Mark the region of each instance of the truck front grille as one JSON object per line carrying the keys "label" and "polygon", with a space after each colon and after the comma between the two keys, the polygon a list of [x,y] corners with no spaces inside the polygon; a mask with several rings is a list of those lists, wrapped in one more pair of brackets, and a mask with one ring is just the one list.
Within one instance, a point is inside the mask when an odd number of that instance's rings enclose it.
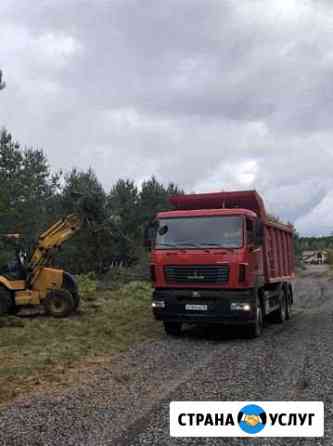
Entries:
{"label": "truck front grille", "polygon": [[229,265],[225,264],[221,265],[204,265],[176,266],[165,266],[165,275],[167,283],[198,284],[222,284],[228,282],[229,276]]}

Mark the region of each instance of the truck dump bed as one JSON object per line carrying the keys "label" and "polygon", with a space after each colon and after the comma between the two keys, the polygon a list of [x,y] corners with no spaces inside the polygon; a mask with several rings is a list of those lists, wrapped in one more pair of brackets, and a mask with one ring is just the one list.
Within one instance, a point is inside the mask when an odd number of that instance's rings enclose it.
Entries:
{"label": "truck dump bed", "polygon": [[237,191],[235,192],[223,192],[199,194],[181,195],[170,197],[170,203],[178,210],[211,209],[219,209],[224,208],[228,209],[237,208],[248,209],[254,211],[262,222],[264,227],[263,256],[265,280],[266,283],[273,283],[287,280],[294,277],[294,267],[293,226],[270,221],[266,213],[263,200],[259,194],[255,191]]}

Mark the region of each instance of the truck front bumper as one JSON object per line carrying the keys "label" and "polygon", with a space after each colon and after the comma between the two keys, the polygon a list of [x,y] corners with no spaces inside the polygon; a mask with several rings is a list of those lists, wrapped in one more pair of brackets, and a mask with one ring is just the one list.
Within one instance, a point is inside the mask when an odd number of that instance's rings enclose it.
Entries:
{"label": "truck front bumper", "polygon": [[242,290],[210,289],[154,289],[153,296],[152,308],[155,319],[160,321],[177,322],[200,323],[206,324],[215,323],[238,325],[236,324],[248,324],[255,323],[256,319],[256,294],[254,289]]}

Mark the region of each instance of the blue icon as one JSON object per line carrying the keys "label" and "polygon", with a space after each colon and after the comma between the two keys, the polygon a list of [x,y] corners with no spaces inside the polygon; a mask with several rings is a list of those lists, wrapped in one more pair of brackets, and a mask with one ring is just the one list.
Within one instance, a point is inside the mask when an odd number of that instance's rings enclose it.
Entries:
{"label": "blue icon", "polygon": [[266,424],[267,416],[264,410],[259,406],[252,404],[246,406],[241,409],[238,415],[238,422],[241,429],[245,432],[249,434],[256,434],[263,430]]}

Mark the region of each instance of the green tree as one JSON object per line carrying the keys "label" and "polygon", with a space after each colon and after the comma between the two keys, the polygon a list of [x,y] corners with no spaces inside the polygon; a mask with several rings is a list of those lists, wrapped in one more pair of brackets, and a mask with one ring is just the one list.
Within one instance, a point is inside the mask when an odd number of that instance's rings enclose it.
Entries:
{"label": "green tree", "polygon": [[136,256],[136,252],[141,242],[141,229],[139,215],[139,197],[138,190],[133,181],[120,179],[112,188],[108,197],[108,206],[112,231],[113,233],[113,255],[123,258]]}
{"label": "green tree", "polygon": [[140,198],[140,212],[141,222],[144,224],[148,222],[159,212],[163,210],[168,210],[172,209],[172,207],[168,200],[171,195],[175,195],[185,193],[173,183],[169,183],[166,189],[162,184],[158,182],[154,176],[143,183],[139,198]]}
{"label": "green tree", "polygon": [[[29,149],[22,150],[19,145],[5,129],[0,132],[0,182],[1,186],[0,195],[0,233],[4,234],[14,232],[18,232],[23,235],[24,245],[27,251],[30,251],[38,236],[47,225],[48,217],[48,203],[53,197],[58,186],[58,175],[52,175],[46,158],[44,154],[41,150]],[[2,254],[4,255],[0,262],[3,263],[3,258],[6,257],[6,246],[2,246]]]}
{"label": "green tree", "polygon": [[103,188],[92,169],[86,171],[80,171],[76,169],[72,169],[70,173],[65,176],[65,183],[62,191],[61,202],[62,214],[68,214],[73,212],[81,214],[83,222],[81,229],[75,238],[65,244],[62,251],[58,257],[59,264],[65,268],[75,273],[94,271],[98,272],[102,270],[105,262],[105,258],[109,255],[111,239],[110,232],[105,223],[107,219],[106,195]]}
{"label": "green tree", "polygon": [[29,246],[44,227],[48,219],[47,212],[47,206],[48,202],[53,196],[59,186],[58,181],[58,176],[51,173],[49,165],[43,151],[30,148],[22,150],[19,145],[6,130],[2,130],[0,136],[0,178],[1,186],[0,203],[2,212],[1,225],[1,232],[19,232],[23,234]]}
{"label": "green tree", "polygon": [[166,188],[153,177],[143,183],[140,193],[134,181],[121,179],[113,186],[108,197],[109,213],[112,224],[112,231],[114,236],[113,247],[113,255],[124,259],[129,258],[137,258],[142,256],[142,243],[144,226],[161,210],[172,209],[167,199],[171,195],[177,194],[182,192],[175,184],[171,183]]}
{"label": "green tree", "polygon": [[[58,265],[75,273],[94,271],[99,272],[109,265],[115,257],[123,259],[143,257],[142,248],[143,228],[158,211],[172,209],[168,201],[169,196],[183,192],[172,182],[166,188],[153,177],[144,182],[140,191],[131,179],[119,179],[107,195],[92,169],[85,171],[74,169],[64,175],[60,172],[53,174],[43,151],[31,148],[22,149],[9,132],[3,129],[0,133],[0,233],[19,232],[24,235],[27,248],[31,248],[39,235],[58,219],[72,212],[79,213],[85,222],[77,236],[63,246],[62,252],[57,256]],[[2,247],[2,252],[6,253],[6,248]]]}

